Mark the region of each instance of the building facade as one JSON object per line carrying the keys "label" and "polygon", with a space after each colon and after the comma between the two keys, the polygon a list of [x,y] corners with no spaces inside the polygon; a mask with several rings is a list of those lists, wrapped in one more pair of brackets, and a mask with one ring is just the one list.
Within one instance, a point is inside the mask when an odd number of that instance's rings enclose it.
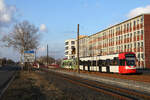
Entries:
{"label": "building facade", "polygon": [[136,53],[137,61],[136,66],[137,64],[137,68],[150,68],[150,14],[143,14],[133,18],[120,23],[110,27],[97,33],[80,39],[79,41],[80,49],[79,51],[80,57],[95,56],[102,55],[106,55],[124,52],[134,52]]}
{"label": "building facade", "polygon": [[65,43],[65,55],[67,58],[68,59],[74,58],[75,56],[75,54],[72,54],[72,51],[75,47],[76,49],[76,39],[68,39],[70,40],[66,40]]}

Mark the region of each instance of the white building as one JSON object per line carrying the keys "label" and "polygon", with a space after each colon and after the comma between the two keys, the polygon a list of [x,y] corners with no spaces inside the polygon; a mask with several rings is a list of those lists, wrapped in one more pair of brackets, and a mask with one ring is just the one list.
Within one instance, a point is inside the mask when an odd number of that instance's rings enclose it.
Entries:
{"label": "white building", "polygon": [[75,56],[75,54],[72,54],[73,47],[74,48],[76,48],[76,39],[68,39],[70,40],[66,40],[65,43],[65,56],[69,59],[76,57]]}

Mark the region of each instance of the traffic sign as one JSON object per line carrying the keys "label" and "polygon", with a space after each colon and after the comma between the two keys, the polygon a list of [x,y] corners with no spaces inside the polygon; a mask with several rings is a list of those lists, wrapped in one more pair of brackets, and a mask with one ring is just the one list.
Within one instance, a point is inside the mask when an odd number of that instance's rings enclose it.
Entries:
{"label": "traffic sign", "polygon": [[35,54],[34,51],[24,51],[24,62],[34,62],[35,58]]}
{"label": "traffic sign", "polygon": [[34,51],[32,50],[30,51],[24,51],[24,53],[34,53]]}

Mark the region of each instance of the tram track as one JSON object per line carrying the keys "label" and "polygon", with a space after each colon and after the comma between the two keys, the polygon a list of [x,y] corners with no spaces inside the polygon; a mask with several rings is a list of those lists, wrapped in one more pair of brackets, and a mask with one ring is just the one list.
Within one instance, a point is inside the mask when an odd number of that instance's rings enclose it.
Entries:
{"label": "tram track", "polygon": [[146,100],[150,99],[150,96],[149,96],[145,94],[140,93],[135,91],[133,91],[126,89],[116,87],[106,84],[94,81],[89,80],[74,76],[63,74],[55,72],[48,70],[42,70],[48,72],[52,74],[56,74],[54,75],[60,78],[70,82],[74,84],[89,88],[95,91],[106,94],[107,95],[113,96],[115,98],[121,100],[142,100],[140,99]]}
{"label": "tram track", "polygon": [[[93,85],[104,90],[112,92],[120,95],[123,96],[130,98],[134,100],[138,100],[139,98],[142,99],[150,100],[150,96],[148,94],[144,94],[140,92],[135,91],[128,89],[116,87],[106,84],[94,81],[91,81],[86,79],[82,79],[82,80],[84,83],[88,83],[89,84],[90,82],[90,86],[92,84]],[[71,76],[71,78],[76,79],[76,80],[80,78],[78,78],[73,76]]]}

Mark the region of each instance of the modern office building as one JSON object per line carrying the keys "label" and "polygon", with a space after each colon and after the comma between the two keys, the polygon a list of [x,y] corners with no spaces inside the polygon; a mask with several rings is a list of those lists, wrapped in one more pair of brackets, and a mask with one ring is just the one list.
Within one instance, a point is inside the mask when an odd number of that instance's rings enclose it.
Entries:
{"label": "modern office building", "polygon": [[65,55],[67,58],[68,59],[74,58],[75,56],[75,54],[72,54],[72,51],[75,47],[76,49],[76,39],[69,39],[65,41]]}
{"label": "modern office building", "polygon": [[96,33],[97,34],[95,34],[81,38],[80,39],[79,44],[80,49],[79,51],[80,57],[94,56],[103,55],[107,55],[124,52],[134,52],[136,53],[137,61],[136,66],[137,64],[137,68],[150,68],[150,14],[143,14],[127,20],[115,25]]}

